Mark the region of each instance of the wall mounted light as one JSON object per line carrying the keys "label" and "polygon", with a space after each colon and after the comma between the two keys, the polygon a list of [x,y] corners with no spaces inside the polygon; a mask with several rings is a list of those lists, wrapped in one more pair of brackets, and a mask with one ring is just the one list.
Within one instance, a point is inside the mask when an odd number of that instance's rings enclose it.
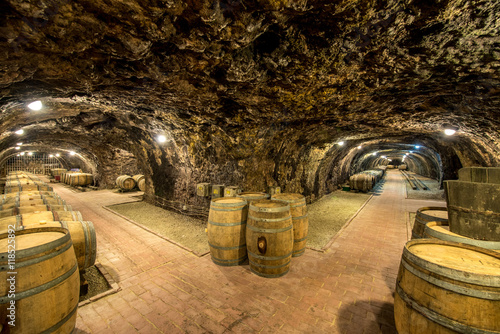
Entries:
{"label": "wall mounted light", "polygon": [[415,149],[419,149],[420,147],[421,146],[417,145],[416,144]]}
{"label": "wall mounted light", "polygon": [[29,104],[28,103],[28,108],[32,110],[37,111],[42,109],[42,105],[43,106],[41,101],[38,100],[33,102]]}
{"label": "wall mounted light", "polygon": [[50,154],[49,157],[52,158],[55,156],[52,154]]}
{"label": "wall mounted light", "polygon": [[20,146],[24,143],[20,142],[15,145]]}
{"label": "wall mounted light", "polygon": [[449,128],[448,128],[444,130],[445,135],[450,136],[454,135],[456,132],[456,130]]}
{"label": "wall mounted light", "polygon": [[59,157],[60,157],[60,154],[58,153],[54,156]]}
{"label": "wall mounted light", "polygon": [[360,145],[356,148],[361,149],[363,147]]}
{"label": "wall mounted light", "polygon": [[377,152],[375,152],[371,155],[376,156],[377,154]]}
{"label": "wall mounted light", "polygon": [[24,132],[24,130],[22,129],[15,131],[15,134],[22,135]]}
{"label": "wall mounted light", "polygon": [[25,155],[25,152],[21,152],[20,155],[23,156]]}
{"label": "wall mounted light", "polygon": [[160,135],[157,137],[157,141],[160,143],[162,143],[166,142],[167,139],[166,138],[164,135]]}
{"label": "wall mounted light", "polygon": [[15,149],[18,150],[21,148],[18,146],[16,146]]}
{"label": "wall mounted light", "polygon": [[70,151],[69,154],[73,156],[76,154],[74,151]]}
{"label": "wall mounted light", "polygon": [[33,154],[33,152],[28,152],[28,156],[32,156]]}
{"label": "wall mounted light", "polygon": [[339,147],[340,146],[343,146],[344,145],[344,141],[342,141],[338,142]]}

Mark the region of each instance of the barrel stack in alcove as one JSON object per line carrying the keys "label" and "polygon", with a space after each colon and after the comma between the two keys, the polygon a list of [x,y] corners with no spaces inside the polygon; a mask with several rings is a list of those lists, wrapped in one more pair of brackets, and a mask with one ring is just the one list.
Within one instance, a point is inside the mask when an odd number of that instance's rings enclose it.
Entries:
{"label": "barrel stack in alcove", "polygon": [[[75,327],[77,306],[82,287],[84,270],[95,264],[96,254],[96,235],[92,222],[83,220],[80,212],[74,211],[48,186],[35,175],[22,172],[8,174],[4,196],[0,197],[1,208],[0,229],[0,249],[8,251],[0,255],[0,267],[9,269],[8,244],[11,239],[16,241],[14,270],[16,274],[16,326],[11,328],[11,333],[52,332],[71,333]],[[0,297],[0,307],[10,305],[11,299],[7,294]],[[5,275],[10,271],[1,269],[0,276]],[[43,312],[43,318],[38,315]],[[2,281],[8,277],[1,277]]]}
{"label": "barrel stack in alcove", "polygon": [[[424,221],[423,238],[409,241],[404,248],[397,280],[394,307],[396,327],[399,333],[500,333],[500,172],[500,168],[462,168],[459,172],[459,180],[444,181],[445,188],[448,219]],[[429,208],[421,208],[421,212],[430,211]],[[435,208],[435,213],[443,209]]]}
{"label": "barrel stack in alcove", "polygon": [[207,229],[209,246],[213,263],[223,266],[231,266],[243,264],[248,257],[251,272],[260,276],[268,278],[280,277],[288,273],[293,256],[299,256],[304,253],[306,245],[308,224],[305,197],[299,194],[279,193],[274,194],[271,200],[269,194],[261,192],[235,192],[234,196],[213,198],[211,202]]}

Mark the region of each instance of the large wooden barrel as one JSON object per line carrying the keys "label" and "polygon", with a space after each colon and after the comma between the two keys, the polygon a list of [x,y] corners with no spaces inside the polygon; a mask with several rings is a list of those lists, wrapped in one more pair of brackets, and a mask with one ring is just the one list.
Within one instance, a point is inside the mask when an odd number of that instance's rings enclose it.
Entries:
{"label": "large wooden barrel", "polygon": [[[61,228],[42,228],[15,232],[15,274],[11,274],[8,265],[8,252],[0,253],[0,281],[5,284],[8,278],[15,277],[15,327],[10,328],[10,333],[71,333],[75,327],[79,297],[80,282],[77,262],[68,230]],[[11,304],[11,298],[6,294],[1,294],[0,299],[0,309],[6,310]],[[8,250],[9,234],[5,233],[0,235],[0,250]],[[2,289],[1,293],[5,293],[8,289]]]}
{"label": "large wooden barrel", "polygon": [[223,266],[233,266],[243,263],[247,257],[245,238],[245,231],[248,208],[247,203],[244,199],[233,197],[228,198],[222,197],[220,198],[212,199],[210,208],[207,228],[210,251],[213,263]]}
{"label": "large wooden barrel", "polygon": [[249,207],[246,231],[246,239],[249,262],[251,271],[260,276],[270,278],[283,276],[289,271],[293,250],[293,227],[292,218],[290,212],[290,206],[287,202],[267,200],[260,200],[250,203]]}
{"label": "large wooden barrel", "polygon": [[350,176],[349,180],[349,184],[351,189],[358,190],[363,192],[367,192],[371,190],[373,188],[374,182],[374,176],[370,174],[363,173],[360,173]]}
{"label": "large wooden barrel", "polygon": [[127,175],[122,175],[117,177],[116,182],[117,186],[122,189],[127,190],[131,190],[136,187],[136,182],[131,176]]}
{"label": "large wooden barrel", "polygon": [[56,177],[57,176],[61,177],[61,175],[67,171],[66,169],[62,168],[54,168],[50,170],[52,176]]}
{"label": "large wooden barrel", "polygon": [[93,183],[93,175],[88,173],[74,173],[69,175],[69,185],[76,186],[85,186],[89,185]]}
{"label": "large wooden barrel", "polygon": [[23,230],[36,228],[53,227],[61,227],[66,228],[69,232],[72,240],[75,253],[80,271],[85,270],[95,264],[97,247],[95,230],[92,222],[88,221],[41,221],[29,224],[25,224],[21,221],[20,225],[16,226],[16,230]]}
{"label": "large wooden barrel", "polygon": [[8,217],[0,218],[0,231],[7,228],[7,226],[12,224],[20,226],[26,225],[30,225],[35,224],[40,222],[55,221],[83,221],[80,211],[36,211],[38,212],[27,213]]}
{"label": "large wooden barrel", "polygon": [[441,222],[446,222],[448,218],[448,213],[446,207],[422,207],[417,210],[414,221],[412,232],[412,240],[415,239],[424,238],[424,232],[426,224],[432,221]]}
{"label": "large wooden barrel", "polygon": [[454,233],[475,239],[494,241],[500,241],[500,184],[459,181],[453,180],[444,182],[446,194],[446,198],[448,210],[450,231]]}
{"label": "large wooden barrel", "polygon": [[253,202],[254,201],[262,200],[263,199],[267,199],[270,197],[269,194],[262,192],[242,192],[236,195],[236,197],[239,197],[245,199],[249,204]]}
{"label": "large wooden barrel", "polygon": [[474,246],[431,239],[420,239],[408,242],[404,248],[398,275],[394,303],[394,310],[396,327],[399,334],[436,333],[500,333],[500,253]]}
{"label": "large wooden barrel", "polygon": [[303,195],[295,193],[277,193],[272,196],[272,200],[278,200],[286,202],[290,205],[290,210],[292,218],[293,226],[294,241],[293,246],[293,252],[292,256],[297,257],[303,255],[305,251],[306,247],[308,232],[308,220],[306,202],[305,198]]}
{"label": "large wooden barrel", "polygon": [[487,183],[500,184],[500,167],[465,167],[458,170],[459,181],[463,181],[476,182]]}
{"label": "large wooden barrel", "polygon": [[145,178],[140,179],[137,183],[137,187],[138,187],[140,191],[145,191]]}
{"label": "large wooden barrel", "polygon": [[132,177],[136,182],[136,184],[138,184],[140,180],[144,179],[144,175],[140,174],[136,174],[138,175],[133,175]]}
{"label": "large wooden barrel", "polygon": [[17,213],[17,208],[13,207],[15,208],[12,208],[4,210],[0,210],[0,219],[16,215]]}
{"label": "large wooden barrel", "polygon": [[449,230],[449,225],[445,222],[430,222],[426,224],[424,234],[424,238],[432,238],[441,240],[445,241],[449,241],[467,244],[493,250],[500,251],[500,241],[487,241],[474,239],[459,235],[454,233]]}

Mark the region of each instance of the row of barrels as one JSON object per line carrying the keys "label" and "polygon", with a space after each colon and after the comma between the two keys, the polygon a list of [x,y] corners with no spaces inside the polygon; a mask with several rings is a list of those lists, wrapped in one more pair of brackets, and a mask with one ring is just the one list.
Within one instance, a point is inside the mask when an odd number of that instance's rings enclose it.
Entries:
{"label": "row of barrels", "polygon": [[73,186],[87,186],[93,184],[94,180],[93,175],[89,173],[84,173],[77,171],[68,171],[62,168],[55,168],[51,169],[51,173],[55,180]]}
{"label": "row of barrels", "polygon": [[[82,273],[96,262],[96,236],[93,224],[89,221],[83,221],[81,214],[77,211],[72,211],[57,194],[51,191],[25,190],[17,193],[5,193],[1,198],[2,206],[13,210],[9,216],[3,215],[0,219],[0,249],[7,251],[0,254],[0,268],[10,268],[11,285],[15,286],[15,300],[8,294],[0,295],[0,308],[6,308],[15,305],[15,327],[2,323],[6,328],[0,329],[0,331],[23,333],[48,332],[71,333],[75,328]],[[15,258],[11,257],[10,246],[15,243]],[[21,179],[34,178],[30,174]],[[9,174],[8,180],[15,178]]]}
{"label": "row of barrels", "polygon": [[145,179],[144,175],[140,174],[139,174],[131,176],[127,175],[121,175],[117,177],[116,181],[116,185],[122,190],[124,190],[129,191],[134,189],[137,187],[141,191],[145,191]]}
{"label": "row of barrels", "polygon": [[[411,239],[404,248],[397,280],[394,308],[396,326],[399,333],[500,333],[500,255],[500,185],[494,181],[500,179],[487,177],[476,183],[469,180],[476,171],[466,168],[459,170],[459,180],[445,181],[447,207],[425,207],[417,210]],[[500,168],[478,171],[487,175],[500,175]],[[460,179],[465,174],[469,179]]]}
{"label": "row of barrels", "polygon": [[211,257],[215,264],[223,266],[232,266],[241,264],[248,259],[251,271],[259,276],[270,278],[283,276],[289,271],[292,257],[297,257],[304,254],[307,242],[308,226],[307,210],[305,198],[302,194],[286,193],[277,193],[270,198],[269,194],[256,192],[244,192],[234,197],[223,197],[212,199],[210,207],[207,231]]}
{"label": "row of barrels", "polygon": [[349,181],[349,185],[352,190],[357,190],[363,192],[368,192],[375,187],[375,186],[383,177],[385,173],[385,169],[374,169],[372,170],[366,170],[362,172],[350,176]]}

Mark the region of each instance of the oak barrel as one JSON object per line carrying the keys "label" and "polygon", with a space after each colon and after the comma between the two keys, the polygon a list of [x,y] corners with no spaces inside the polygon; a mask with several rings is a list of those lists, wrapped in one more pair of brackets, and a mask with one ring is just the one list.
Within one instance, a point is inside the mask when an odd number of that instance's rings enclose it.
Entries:
{"label": "oak barrel", "polygon": [[293,252],[292,256],[297,257],[303,255],[305,252],[308,234],[308,219],[306,203],[305,197],[303,195],[296,193],[277,193],[272,196],[272,200],[278,200],[286,202],[290,205],[290,210],[292,218],[293,226],[294,241],[293,248]]}
{"label": "oak barrel", "polygon": [[367,192],[371,190],[373,187],[375,182],[374,180],[374,176],[370,174],[364,173],[359,173],[351,176],[350,176],[349,180],[349,184],[351,189],[358,190],[363,192]]}
{"label": "oak barrel", "polygon": [[500,184],[459,181],[454,180],[450,181],[444,181],[448,211],[450,231],[454,233],[475,239],[494,241],[500,241]]}
{"label": "oak barrel", "polygon": [[412,231],[412,240],[415,239],[424,238],[424,232],[426,224],[432,221],[442,222],[446,222],[448,218],[448,213],[446,207],[422,207],[417,210],[414,220]]}
{"label": "oak barrel", "polygon": [[131,190],[136,187],[136,182],[131,176],[127,175],[122,175],[117,177],[116,182],[117,186],[122,189],[127,190]]}
{"label": "oak barrel", "polygon": [[399,334],[436,333],[495,333],[500,331],[500,253],[478,247],[459,243],[430,239],[409,240],[404,249],[397,279],[394,305],[395,323]]}
{"label": "oak barrel", "polygon": [[145,178],[140,179],[137,183],[137,187],[138,187],[140,191],[145,191]]}
{"label": "oak barrel", "polygon": [[247,217],[248,207],[247,203],[244,199],[235,197],[222,197],[211,200],[207,229],[208,235],[208,240],[212,261],[217,264],[223,266],[234,266],[243,263],[247,258],[245,238],[245,230]]}
{"label": "oak barrel", "polygon": [[289,271],[293,250],[293,225],[290,210],[290,206],[287,202],[267,200],[261,200],[250,203],[249,207],[246,231],[246,239],[249,262],[251,271],[260,276],[270,278],[283,276]]}
{"label": "oak barrel", "polygon": [[[75,329],[80,283],[78,267],[69,232],[63,228],[40,228],[15,232],[15,274],[9,274],[8,259],[8,252],[0,253],[0,281],[7,282],[7,278],[15,277],[15,327],[10,328],[10,333],[70,333]],[[5,309],[12,304],[8,294],[2,294],[0,298],[0,309]],[[8,233],[0,234],[0,249],[7,250],[9,241]]]}
{"label": "oak barrel", "polygon": [[89,185],[93,183],[93,175],[88,173],[75,173],[69,175],[69,185],[76,186],[85,186]]}
{"label": "oak barrel", "polygon": [[245,199],[249,204],[253,202],[254,201],[262,200],[263,199],[267,199],[270,197],[269,194],[262,192],[242,192],[238,194],[236,194],[236,197],[239,197]]}
{"label": "oak barrel", "polygon": [[474,239],[459,235],[454,233],[449,230],[449,225],[445,222],[430,222],[426,224],[424,234],[424,238],[429,238],[440,239],[438,240],[457,242],[477,246],[482,248],[500,251],[500,241],[487,241]]}

